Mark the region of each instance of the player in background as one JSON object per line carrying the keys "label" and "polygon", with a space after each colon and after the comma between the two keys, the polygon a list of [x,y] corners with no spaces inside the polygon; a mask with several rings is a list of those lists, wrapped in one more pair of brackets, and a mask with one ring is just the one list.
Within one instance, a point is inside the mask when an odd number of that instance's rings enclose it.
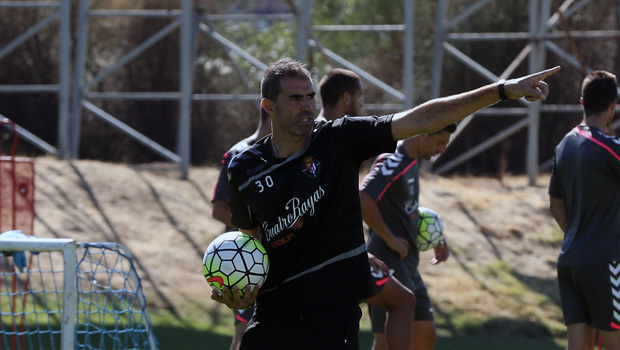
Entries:
{"label": "player in background", "polygon": [[[389,267],[382,261],[369,253],[369,261],[371,268],[374,296],[364,301],[369,304],[378,305],[388,312],[387,323],[386,321],[384,341],[390,350],[403,349],[411,350],[412,338],[411,328],[408,324],[413,317],[415,306],[415,298],[412,291],[408,289],[390,275]],[[351,70],[336,68],[328,72],[319,82],[319,90],[323,106],[317,118],[328,121],[332,121],[346,115],[352,117],[361,115],[361,110],[363,106],[363,84],[359,76]]]}
{"label": "player in background", "polygon": [[353,116],[360,116],[364,104],[363,99],[363,84],[358,74],[348,69],[334,68],[324,75],[319,83],[319,88],[322,104],[322,108],[317,116],[317,120],[321,120],[332,121],[346,115]]}
{"label": "player in background", "polygon": [[254,133],[248,137],[238,142],[233,146],[223,155],[221,163],[222,165],[211,202],[213,203],[212,216],[226,225],[224,232],[235,230],[231,222],[230,193],[228,177],[227,172],[227,168],[230,161],[236,154],[249,147],[262,138],[271,133],[271,117],[261,106],[259,123]]}
{"label": "player in background", "polygon": [[396,149],[395,141],[421,134],[434,132],[502,99],[525,97],[528,101],[545,100],[549,92],[548,85],[542,80],[560,71],[557,67],[526,76],[484,86],[464,93],[432,100],[400,113],[377,117],[343,117],[331,122],[315,121],[315,92],[310,73],[302,64],[288,57],[274,63],[266,70],[261,83],[262,107],[272,116],[272,133],[233,158],[228,168],[231,192],[232,223],[241,230],[261,238],[270,258],[270,272],[263,286],[246,291],[242,298],[236,287],[220,295],[212,290],[211,298],[236,310],[255,305],[255,311],[242,337],[240,349],[359,349],[360,300],[370,297],[373,293],[362,223],[358,189],[359,169],[363,160]]}
{"label": "player in background", "polygon": [[564,233],[564,238],[557,262],[557,270],[564,320],[567,326],[568,350],[582,350],[591,349],[596,330],[600,335],[606,350],[620,350],[620,140],[613,136],[604,135],[604,131],[609,128],[616,109],[618,87],[615,75],[605,71],[594,71],[586,76],[582,84],[581,98],[584,114],[583,121],[569,132],[556,147],[549,188],[551,213]]}
{"label": "player in background", "polygon": [[[418,270],[419,260],[419,251],[417,247],[419,192],[419,162],[421,158],[428,160],[432,157],[445,151],[451,135],[456,129],[456,124],[451,124],[441,130],[428,134],[422,134],[400,141],[395,152],[380,155],[376,160],[360,186],[360,195],[363,220],[369,226],[370,232],[368,243],[368,251],[386,263],[388,267],[394,271],[393,276],[414,292],[416,301],[414,317],[408,319],[405,324],[413,334],[413,350],[433,350],[437,337],[434,321],[433,310],[426,286]],[[386,310],[375,305],[369,305],[372,329],[374,337],[372,350],[384,350],[389,347],[389,340],[386,344]],[[449,248],[444,238],[435,248],[435,256],[431,261],[432,265],[440,263],[449,258]]]}
{"label": "player in background", "polygon": [[[213,205],[212,216],[219,221],[225,224],[225,232],[237,230],[233,226],[231,222],[230,193],[227,169],[229,162],[236,154],[252,145],[257,141],[271,133],[271,117],[261,106],[259,123],[255,132],[250,136],[240,141],[233,146],[223,155],[222,162],[222,166],[214,192],[213,197],[211,201]],[[233,310],[234,316],[234,333],[231,345],[229,350],[238,350],[242,334],[254,310],[251,306],[250,308],[243,310]]]}

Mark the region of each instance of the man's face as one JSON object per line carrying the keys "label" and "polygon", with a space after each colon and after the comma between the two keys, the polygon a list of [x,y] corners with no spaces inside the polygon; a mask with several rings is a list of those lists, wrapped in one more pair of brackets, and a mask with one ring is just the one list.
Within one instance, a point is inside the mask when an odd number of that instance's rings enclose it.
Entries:
{"label": "man's face", "polygon": [[444,153],[450,140],[451,133],[446,131],[434,134],[424,135],[423,145],[420,148],[420,156],[427,160],[429,160],[434,156]]}
{"label": "man's face", "polygon": [[362,110],[364,104],[363,99],[363,88],[360,83],[360,87],[352,94],[354,95],[350,95],[351,98],[347,107],[347,109],[345,112],[346,115],[357,116],[361,115],[361,108]]}
{"label": "man's face", "polygon": [[272,117],[274,132],[281,132],[290,134],[294,136],[301,136],[309,134],[313,129],[316,105],[314,88],[311,80],[307,78],[295,77],[285,77],[280,79],[281,88],[282,90],[275,101],[267,100],[271,105]]}

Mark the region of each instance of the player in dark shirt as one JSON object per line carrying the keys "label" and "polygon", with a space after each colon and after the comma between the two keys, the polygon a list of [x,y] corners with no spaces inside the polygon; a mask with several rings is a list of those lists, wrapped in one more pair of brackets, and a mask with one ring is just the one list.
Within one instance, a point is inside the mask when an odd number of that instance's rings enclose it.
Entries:
{"label": "player in dark shirt", "polygon": [[359,166],[367,158],[395,150],[395,142],[418,134],[436,131],[504,98],[525,98],[532,101],[546,98],[549,91],[544,79],[559,71],[559,67],[500,83],[495,83],[464,93],[427,102],[407,111],[380,117],[344,117],[331,122],[314,121],[315,92],[310,73],[301,63],[286,57],[271,65],[264,74],[261,84],[262,106],[272,117],[272,134],[234,157],[229,166],[231,194],[232,223],[240,229],[261,238],[272,264],[265,284],[241,296],[234,286],[231,294],[212,292],[211,298],[232,308],[249,307],[256,301],[254,314],[242,338],[241,349],[358,349],[360,309],[357,302],[372,295],[369,266],[363,232],[358,191]]}
{"label": "player in dark shirt", "polygon": [[[420,350],[434,349],[437,337],[431,301],[425,284],[418,270],[419,260],[419,251],[417,247],[419,194],[419,158],[428,159],[445,151],[450,139],[450,135],[456,130],[456,124],[452,124],[436,132],[420,135],[401,141],[395,152],[379,156],[360,186],[360,194],[363,218],[370,228],[370,237],[368,241],[368,250],[394,271],[393,276],[415,293],[415,312],[405,324],[413,333],[413,348]],[[370,304],[371,325],[374,337],[373,350],[390,348],[385,335],[386,310]],[[441,263],[449,257],[449,250],[446,240],[435,246],[435,257],[432,261],[433,264]]]}
{"label": "player in dark shirt", "polygon": [[594,336],[597,329],[607,350],[620,350],[620,140],[616,137],[605,135],[602,130],[607,130],[615,113],[618,89],[616,77],[608,71],[594,71],[583,80],[581,102],[584,109],[584,117],[582,123],[571,130],[557,146],[552,166],[552,173],[549,187],[550,210],[565,235],[557,262],[558,277],[563,311],[568,337],[568,349],[591,349]]}
{"label": "player in dark shirt", "polygon": [[[366,304],[379,306],[388,313],[387,317],[383,317],[382,342],[386,344],[390,350],[405,349],[409,350],[412,346],[412,332],[408,322],[413,319],[416,303],[416,298],[413,292],[391,275],[389,267],[382,261],[369,252],[369,262],[371,266],[371,273],[374,296],[364,300]],[[319,82],[319,89],[322,102],[322,108],[316,120],[335,120],[344,116],[360,116],[363,105],[363,84],[359,76],[351,70],[336,68],[329,71]]]}
{"label": "player in dark shirt", "polygon": [[271,133],[271,120],[270,116],[264,109],[260,108],[260,117],[258,126],[253,134],[238,142],[229,149],[223,156],[221,162],[222,166],[211,201],[213,205],[212,214],[213,217],[226,225],[224,233],[235,229],[231,222],[230,199],[230,192],[227,169],[231,159],[237,154],[249,147],[262,138]]}

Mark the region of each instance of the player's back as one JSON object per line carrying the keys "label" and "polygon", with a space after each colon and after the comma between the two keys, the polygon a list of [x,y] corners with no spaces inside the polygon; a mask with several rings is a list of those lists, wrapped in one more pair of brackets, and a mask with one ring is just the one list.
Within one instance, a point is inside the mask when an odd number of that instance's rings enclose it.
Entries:
{"label": "player's back", "polygon": [[580,125],[567,134],[557,148],[554,163],[552,181],[557,181],[561,190],[561,196],[566,206],[567,222],[565,237],[558,262],[562,265],[569,265],[600,262],[614,259],[620,255],[620,196],[620,145],[617,138],[606,136],[597,128]]}

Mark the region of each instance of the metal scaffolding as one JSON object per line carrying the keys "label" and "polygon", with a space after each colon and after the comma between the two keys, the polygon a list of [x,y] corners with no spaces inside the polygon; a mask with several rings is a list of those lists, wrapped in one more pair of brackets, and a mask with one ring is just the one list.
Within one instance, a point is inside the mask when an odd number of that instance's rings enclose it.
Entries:
{"label": "metal scaffolding", "polygon": [[[578,15],[585,5],[594,2],[590,0],[583,0],[576,2],[572,0],[565,0],[559,7],[556,0],[529,0],[529,33],[460,33],[452,31],[460,23],[473,19],[476,13],[483,10],[492,0],[477,0],[452,19],[446,19],[446,0],[439,0],[436,27],[436,31],[432,77],[431,98],[439,97],[444,54],[449,54],[464,65],[490,82],[509,78],[518,66],[527,60],[529,73],[533,73],[545,69],[546,56],[549,51],[571,66],[587,73],[591,72],[593,68],[584,66],[575,52],[567,52],[555,43],[560,40],[571,40],[575,38],[611,39],[617,40],[620,36],[620,30],[572,31],[567,27],[558,30],[558,25],[573,15]],[[475,115],[492,114],[497,115],[520,115],[525,117],[484,142],[464,152],[459,156],[434,171],[440,175],[506,139],[523,128],[528,127],[528,138],[525,163],[530,184],[535,184],[538,173],[550,165],[550,159],[539,165],[538,153],[540,116],[541,112],[560,112],[581,113],[581,105],[556,105],[546,104],[542,105],[540,101],[530,103],[523,100],[518,100],[525,106],[520,108],[495,108],[478,111]],[[482,65],[452,45],[456,42],[475,42],[477,41],[514,41],[516,46],[524,42],[526,43],[517,56],[507,65],[505,69],[498,77]],[[455,138],[470,123],[474,116],[470,115],[459,126]]]}
{"label": "metal scaffolding", "polygon": [[[179,0],[179,8],[175,10],[107,9],[91,9],[91,0],[80,0],[75,29],[75,58],[70,58],[70,0],[53,1],[0,1],[0,8],[49,7],[52,14],[0,50],[0,60],[8,53],[53,21],[60,21],[59,44],[59,84],[50,86],[0,85],[0,93],[48,92],[57,94],[59,100],[58,121],[58,150],[24,130],[18,130],[22,137],[44,151],[65,159],[76,158],[79,153],[82,113],[87,111],[121,131],[164,159],[178,165],[183,178],[187,178],[190,163],[191,107],[193,101],[260,101],[260,96],[245,83],[246,94],[195,94],[192,79],[197,55],[196,46],[197,37],[205,35],[224,47],[227,54],[233,53],[261,72],[268,66],[221,33],[215,23],[222,21],[253,21],[264,19],[294,23],[296,31],[296,58],[305,62],[311,52],[319,52],[333,62],[358,73],[366,83],[376,87],[400,103],[383,106],[387,109],[404,109],[414,106],[414,0],[403,0],[403,24],[375,25],[313,25],[312,18],[313,0],[290,0],[291,13],[267,14],[208,14],[191,0]],[[574,55],[560,48],[555,42],[576,37],[609,38],[616,40],[620,35],[619,30],[602,30],[578,32],[556,28],[564,19],[576,14],[592,0],[566,0],[557,7],[554,0],[529,0],[530,31],[523,33],[462,33],[455,30],[459,24],[473,20],[475,14],[493,0],[468,1],[463,11],[451,19],[446,18],[447,0],[438,0],[434,56],[431,74],[431,98],[440,96],[444,56],[449,55],[490,82],[509,77],[526,59],[530,73],[545,68],[546,55],[550,52],[574,67],[587,70]],[[332,31],[398,31],[404,33],[403,52],[403,92],[395,89],[320,43],[312,33]],[[97,92],[97,85],[128,62],[140,59],[140,54],[168,35],[179,35],[179,91],[159,92]],[[118,17],[152,17],[169,19],[169,23],[102,71],[87,78],[85,73],[91,18]],[[178,125],[176,151],[167,149],[121,121],[97,104],[104,100],[161,100],[178,101]],[[520,115],[524,118],[482,143],[465,152],[434,171],[440,174],[453,168],[523,129],[528,127],[528,142],[526,168],[532,185],[540,169],[549,164],[539,164],[538,155],[539,120],[541,111],[566,111],[575,113],[581,110],[579,105],[542,105],[538,103],[525,103],[521,108],[492,108],[481,111],[475,115],[492,114]],[[467,41],[513,41],[527,44],[498,77],[455,47],[454,43]],[[472,115],[459,125],[458,135],[472,119]]]}
{"label": "metal scaffolding", "polygon": [[[58,43],[58,50],[59,74],[57,84],[38,85],[26,84],[0,85],[0,93],[51,93],[56,95],[58,99],[58,130],[59,150],[17,124],[15,127],[21,138],[34,145],[46,153],[61,156],[68,148],[68,137],[67,130],[69,119],[70,85],[70,25],[71,21],[70,10],[70,0],[61,0],[57,1],[0,1],[0,8],[9,10],[18,9],[27,9],[31,10],[48,9],[49,13],[41,20],[29,28],[11,41],[0,48],[0,62],[9,54],[40,31],[46,30],[52,23],[59,22]],[[0,119],[11,119],[11,116],[4,116],[0,108]]]}

